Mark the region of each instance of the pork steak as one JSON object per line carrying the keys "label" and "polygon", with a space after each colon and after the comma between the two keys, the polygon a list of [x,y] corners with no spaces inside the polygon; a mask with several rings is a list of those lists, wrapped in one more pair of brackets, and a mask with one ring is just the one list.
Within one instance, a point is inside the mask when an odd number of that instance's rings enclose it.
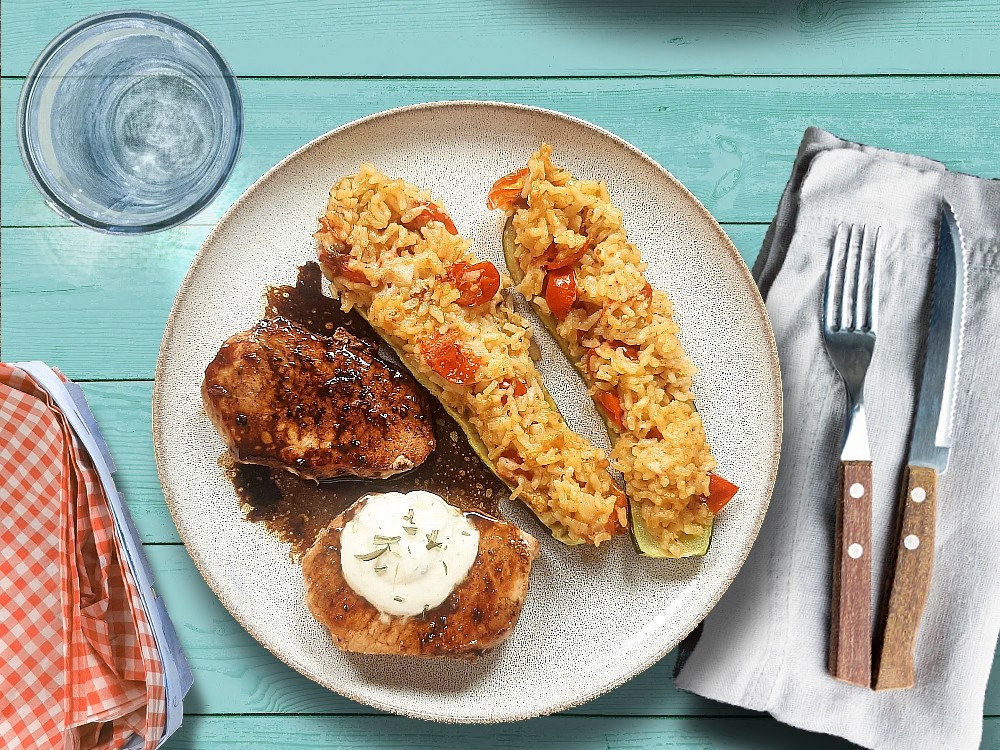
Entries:
{"label": "pork steak", "polygon": [[306,478],[319,480],[348,475],[369,478],[384,478],[419,466],[436,447],[427,395],[409,375],[388,366],[377,357],[377,347],[339,328],[330,336],[320,336],[283,317],[261,320],[253,329],[230,336],[206,370],[201,392],[207,413],[234,456],[240,462],[282,468]]}
{"label": "pork steak", "polygon": [[511,524],[477,513],[466,513],[480,534],[478,554],[465,578],[439,606],[421,615],[403,617],[384,614],[350,587],[342,573],[340,540],[342,530],[365,502],[364,497],[331,522],[302,559],[307,604],[314,617],[328,628],[335,644],[342,650],[370,654],[390,654],[471,658],[507,639],[518,621],[528,589],[531,566],[539,551],[539,541]]}

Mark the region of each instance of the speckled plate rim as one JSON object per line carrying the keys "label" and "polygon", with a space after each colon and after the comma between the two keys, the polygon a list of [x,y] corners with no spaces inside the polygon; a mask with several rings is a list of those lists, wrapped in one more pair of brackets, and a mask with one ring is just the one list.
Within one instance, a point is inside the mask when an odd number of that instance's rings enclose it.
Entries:
{"label": "speckled plate rim", "polygon": [[[218,221],[197,252],[179,288],[166,323],[156,364],[152,397],[152,430],[157,470],[166,503],[179,535],[200,574],[229,613],[254,639],[277,658],[308,678],[345,697],[377,709],[418,719],[457,724],[490,724],[515,722],[552,714],[584,704],[620,686],[656,663],[669,653],[707,617],[739,572],[758,534],[770,503],[778,468],[783,428],[783,407],[780,367],[776,344],[766,308],[753,279],[734,244],[712,215],[684,185],[650,156],[615,134],[585,120],[544,108],[510,103],[478,100],[457,100],[414,104],[383,111],[351,121],[314,139],[285,157],[247,188]],[[751,301],[764,328],[767,347],[767,368],[775,377],[774,440],[764,500],[759,507],[740,555],[734,559],[720,586],[691,624],[662,648],[651,652],[648,659],[635,670],[561,702],[499,717],[458,717],[412,710],[392,704],[381,704],[309,671],[305,665],[274,650],[263,635],[242,616],[240,606],[222,592],[207,569],[200,550],[187,543],[186,526],[167,484],[164,451],[160,437],[164,422],[161,407],[161,376],[167,346],[174,333],[175,318],[208,249],[231,216],[240,211],[253,193],[280,172],[284,166],[312,149],[353,129],[417,110],[444,110],[457,107],[481,107],[502,109],[558,120],[589,129],[612,141],[649,165],[675,186],[716,232],[718,242],[730,255],[734,265],[740,269],[754,295]]]}

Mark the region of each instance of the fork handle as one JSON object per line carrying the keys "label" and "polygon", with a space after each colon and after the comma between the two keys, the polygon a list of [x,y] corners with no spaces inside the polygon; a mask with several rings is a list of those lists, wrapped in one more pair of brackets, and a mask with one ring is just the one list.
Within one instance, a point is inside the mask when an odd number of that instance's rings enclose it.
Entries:
{"label": "fork handle", "polygon": [[835,540],[830,642],[828,669],[831,675],[839,680],[868,688],[871,681],[871,642],[872,628],[871,587],[872,465],[870,461],[842,461],[841,465]]}
{"label": "fork handle", "polygon": [[891,574],[888,600],[879,629],[879,642],[874,686],[876,690],[911,688],[915,682],[914,656],[917,636],[930,585],[934,553],[937,473],[934,469],[908,465],[900,496],[897,523],[896,543],[890,568]]}

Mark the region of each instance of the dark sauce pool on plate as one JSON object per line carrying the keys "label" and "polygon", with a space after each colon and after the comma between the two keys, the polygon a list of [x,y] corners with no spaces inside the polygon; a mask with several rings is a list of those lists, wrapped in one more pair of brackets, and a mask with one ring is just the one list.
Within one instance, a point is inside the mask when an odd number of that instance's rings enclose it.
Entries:
{"label": "dark sauce pool on plate", "polygon": [[[247,520],[261,524],[278,539],[289,544],[292,558],[298,560],[312,544],[319,532],[348,507],[364,495],[391,491],[406,492],[418,489],[438,494],[447,502],[461,509],[498,517],[500,500],[509,496],[509,490],[478,457],[459,426],[434,397],[428,394],[437,445],[426,461],[414,470],[388,479],[363,479],[347,477],[320,483],[300,478],[283,470],[235,462],[227,452],[219,461],[233,483]],[[329,336],[340,326],[356,336],[379,345],[383,343],[368,323],[357,312],[343,313],[338,302],[323,293],[323,277],[317,262],[308,262],[300,268],[295,286],[271,286],[266,291],[265,318],[281,316],[294,321],[316,334]],[[405,369],[383,359],[389,369],[411,377]]]}

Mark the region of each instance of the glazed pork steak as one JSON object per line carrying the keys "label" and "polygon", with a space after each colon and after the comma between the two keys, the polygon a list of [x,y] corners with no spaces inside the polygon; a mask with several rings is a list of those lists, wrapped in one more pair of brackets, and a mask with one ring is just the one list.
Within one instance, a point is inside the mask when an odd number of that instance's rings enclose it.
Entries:
{"label": "glazed pork steak", "polygon": [[478,554],[466,577],[441,605],[421,615],[404,617],[382,614],[346,582],[341,563],[340,537],[343,529],[364,502],[362,498],[321,532],[302,560],[307,605],[315,618],[327,627],[335,644],[342,650],[361,653],[472,658],[506,640],[519,619],[528,589],[532,563],[539,553],[539,541],[511,524],[476,513],[466,514],[480,533]]}
{"label": "glazed pork steak", "polygon": [[384,478],[419,466],[436,447],[428,397],[409,375],[391,368],[377,358],[377,347],[339,328],[330,337],[317,335],[289,320],[279,317],[260,321],[253,329],[235,334],[225,342],[205,372],[202,393],[206,411],[237,461],[285,469],[302,477],[320,480],[348,475],[369,478]]}

